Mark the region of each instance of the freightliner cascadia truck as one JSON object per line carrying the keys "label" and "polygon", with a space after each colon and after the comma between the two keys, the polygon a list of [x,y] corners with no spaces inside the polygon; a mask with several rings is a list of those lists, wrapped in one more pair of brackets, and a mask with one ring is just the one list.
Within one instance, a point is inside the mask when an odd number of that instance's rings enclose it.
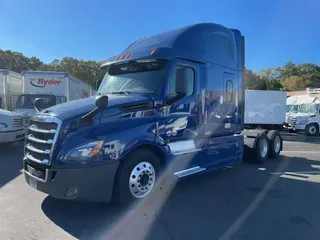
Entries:
{"label": "freightliner cascadia truck", "polygon": [[135,41],[120,54],[106,60],[101,66],[106,72],[103,80],[98,82],[99,87],[95,97],[78,100],[44,109],[31,117],[26,137],[24,161],[25,181],[33,187],[56,198],[89,201],[126,203],[142,199],[150,195],[160,177],[164,173],[177,179],[203,173],[248,159],[261,163],[269,157],[277,157],[282,149],[282,140],[278,130],[244,129],[244,82],[243,78],[245,62],[244,38],[238,30],[211,23],[201,23],[165,32]]}

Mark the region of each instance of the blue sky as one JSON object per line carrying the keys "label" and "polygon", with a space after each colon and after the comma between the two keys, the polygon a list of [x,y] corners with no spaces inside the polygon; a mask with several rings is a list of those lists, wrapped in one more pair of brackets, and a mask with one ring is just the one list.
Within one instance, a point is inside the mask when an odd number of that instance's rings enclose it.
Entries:
{"label": "blue sky", "polygon": [[80,59],[102,60],[119,53],[128,45],[140,37],[151,35],[158,32],[194,23],[205,22],[214,22],[230,27],[239,29],[246,38],[246,66],[256,71],[265,68],[279,66],[291,59],[294,63],[311,62],[320,65],[320,19],[319,15],[320,1],[316,0],[223,0],[219,1],[213,0],[164,0],[160,1],[134,0],[77,0],[0,0],[1,11],[0,18],[0,49],[9,49],[21,52],[28,56],[36,56],[45,62],[49,62],[56,58],[60,59],[65,56],[74,57]]}

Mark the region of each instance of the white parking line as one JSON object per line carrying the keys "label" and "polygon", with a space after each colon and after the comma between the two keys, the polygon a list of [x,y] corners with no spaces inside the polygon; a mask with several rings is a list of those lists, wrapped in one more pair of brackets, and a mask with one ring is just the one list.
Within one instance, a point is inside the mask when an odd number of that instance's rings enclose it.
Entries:
{"label": "white parking line", "polygon": [[271,172],[270,174],[276,175],[291,174],[320,174],[320,171],[296,171],[294,172]]}
{"label": "white parking line", "polygon": [[281,151],[281,153],[316,153],[320,154],[320,151],[316,151],[312,150],[308,151],[287,151],[283,150],[285,151]]}

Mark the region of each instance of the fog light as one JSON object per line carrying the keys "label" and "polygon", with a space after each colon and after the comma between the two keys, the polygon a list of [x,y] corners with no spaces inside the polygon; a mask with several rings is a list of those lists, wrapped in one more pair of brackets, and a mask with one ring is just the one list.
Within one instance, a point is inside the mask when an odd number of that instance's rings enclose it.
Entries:
{"label": "fog light", "polygon": [[77,195],[78,193],[78,188],[76,185],[75,187],[71,187],[66,190],[65,195],[67,197],[73,197]]}

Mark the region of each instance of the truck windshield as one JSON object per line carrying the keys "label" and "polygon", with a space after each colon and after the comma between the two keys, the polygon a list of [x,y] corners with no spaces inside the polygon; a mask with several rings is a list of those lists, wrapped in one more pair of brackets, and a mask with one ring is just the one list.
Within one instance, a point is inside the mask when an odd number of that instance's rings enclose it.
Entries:
{"label": "truck windshield", "polygon": [[302,104],[299,109],[299,112],[303,113],[307,113],[316,114],[317,110],[317,105],[315,104]]}
{"label": "truck windshield", "polygon": [[44,100],[44,104],[40,107],[44,109],[49,107],[55,105],[56,101],[56,100],[55,96],[51,95],[30,94],[25,95],[24,93],[24,95],[20,95],[17,100],[16,107],[16,109],[33,108],[34,108],[33,102],[34,104],[35,99],[39,98],[43,98]]}
{"label": "truck windshield", "polygon": [[150,62],[131,62],[119,65],[114,65],[109,67],[107,72],[98,90],[97,94],[110,94],[143,93],[151,93],[155,92],[161,83],[162,79],[163,79],[166,67],[166,62],[162,61],[154,61]]}
{"label": "truck windshield", "polygon": [[286,111],[289,112],[297,113],[298,111],[298,105],[287,105],[286,107]]}

